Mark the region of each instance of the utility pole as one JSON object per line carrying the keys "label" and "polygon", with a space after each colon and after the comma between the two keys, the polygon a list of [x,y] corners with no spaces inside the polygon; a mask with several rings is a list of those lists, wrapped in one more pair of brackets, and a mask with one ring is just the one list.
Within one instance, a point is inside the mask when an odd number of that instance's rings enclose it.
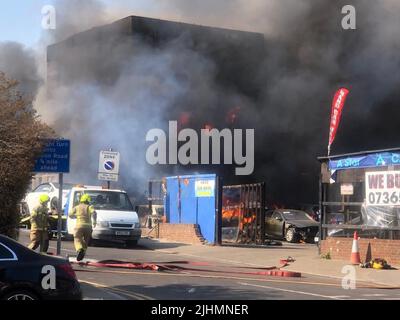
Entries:
{"label": "utility pole", "polygon": [[[107,189],[110,190],[111,188],[111,181],[107,181]],[[111,148],[108,150],[111,152],[114,150]]]}
{"label": "utility pole", "polygon": [[58,215],[57,234],[57,255],[60,256],[61,254],[61,247],[62,227],[62,204],[63,198],[62,200],[63,194],[63,173],[59,173],[59,192],[57,209]]}

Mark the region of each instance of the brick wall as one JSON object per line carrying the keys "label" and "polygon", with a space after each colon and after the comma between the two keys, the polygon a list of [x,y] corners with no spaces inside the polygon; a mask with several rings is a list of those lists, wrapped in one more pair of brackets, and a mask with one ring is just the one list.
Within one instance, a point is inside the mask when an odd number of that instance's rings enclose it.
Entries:
{"label": "brick wall", "polygon": [[[178,224],[160,223],[159,228],[159,238],[172,241],[183,243],[192,244],[204,244],[204,240],[198,228],[198,225],[192,224]],[[157,233],[156,229],[145,229],[142,234],[145,236],[147,235],[151,237],[156,238],[157,237]]]}
{"label": "brick wall", "polygon": [[[390,265],[400,266],[400,240],[367,239],[358,239],[361,259],[362,262],[377,258],[384,258]],[[353,238],[340,238],[328,237],[327,239],[321,241],[321,253],[324,254],[330,252],[332,259],[351,261],[350,260],[352,244]]]}

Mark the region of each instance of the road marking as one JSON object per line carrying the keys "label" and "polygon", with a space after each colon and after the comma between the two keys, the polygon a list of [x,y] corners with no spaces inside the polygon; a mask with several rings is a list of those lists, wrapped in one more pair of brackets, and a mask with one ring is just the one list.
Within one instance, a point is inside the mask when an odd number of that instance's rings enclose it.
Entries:
{"label": "road marking", "polygon": [[127,296],[133,298],[137,300],[156,300],[151,297],[147,296],[143,294],[135,293],[131,291],[124,290],[122,289],[109,287],[106,285],[94,282],[92,282],[84,280],[80,280],[78,281],[84,283],[88,284],[110,291],[115,291],[121,293],[122,293]]}
{"label": "road marking", "polygon": [[[387,289],[400,289],[400,286],[391,286],[393,287],[383,284],[375,283],[371,282],[371,285],[368,285],[369,282],[362,280],[363,281],[358,281],[367,285],[363,286],[357,286],[357,288],[366,288]],[[235,265],[242,265],[240,266],[246,265],[260,268],[264,268],[266,266],[264,265],[248,263],[244,263],[236,261],[220,258],[214,257],[210,257],[207,259],[211,260],[227,262],[231,263]],[[198,258],[203,259],[204,257],[192,254],[185,253],[181,253],[163,249],[156,249],[152,251],[170,254],[174,254],[184,256],[194,257]],[[314,273],[310,273],[304,272],[304,274],[308,274],[309,275],[323,277],[332,279],[341,280],[342,278],[343,277],[333,276],[329,276],[322,274]],[[287,269],[286,269],[288,271],[292,271]],[[338,287],[342,287],[341,285]],[[292,246],[295,247],[297,246]]]}
{"label": "road marking", "polygon": [[139,293],[133,293],[130,291],[117,288],[110,288],[108,289],[114,291],[119,292],[130,297],[136,297],[136,299],[141,300],[155,300],[155,299],[146,295]]}
{"label": "road marking", "polygon": [[324,283],[316,282],[294,281],[288,280],[278,280],[255,278],[232,277],[224,276],[203,275],[186,272],[178,274],[170,273],[156,273],[148,272],[126,271],[99,270],[92,270],[87,269],[83,270],[73,269],[77,272],[91,272],[106,273],[117,274],[138,275],[159,276],[182,277],[193,277],[204,278],[217,279],[238,280],[255,281],[284,283],[299,284],[316,285],[336,287],[341,288],[341,285],[335,284]]}
{"label": "road marking", "polygon": [[[86,281],[81,280],[80,283],[84,283],[85,284],[94,286],[94,287],[103,289],[105,292],[106,290],[108,295],[114,296],[118,298],[118,300],[123,300],[125,299],[121,296],[113,292],[110,292],[110,290],[107,290],[107,287],[97,283]],[[83,300],[106,300],[103,298],[92,298],[84,297]]]}
{"label": "road marking", "polygon": [[239,282],[237,283],[244,286],[251,286],[261,288],[270,289],[280,291],[288,292],[292,293],[299,294],[314,296],[319,297],[336,300],[344,300],[333,296],[329,296],[318,294],[308,292],[292,290],[279,288],[267,286],[258,285],[254,284],[251,284]]}
{"label": "road marking", "polygon": [[362,294],[362,296],[369,297],[383,297],[388,295],[386,294]]}
{"label": "road marking", "polygon": [[[77,272],[95,272],[102,273],[125,274],[138,275],[161,276],[192,277],[205,278],[216,279],[239,280],[269,282],[285,283],[294,284],[316,285],[332,287],[342,288],[342,286],[338,284],[329,283],[313,282],[300,281],[288,280],[278,280],[255,278],[231,277],[225,276],[221,276],[205,275],[197,274],[186,272],[178,274],[174,273],[158,273],[148,272],[126,271],[100,270],[93,270],[87,269],[83,270],[73,269]],[[376,287],[372,286],[357,286],[358,289],[387,289],[380,286]]]}
{"label": "road marking", "polygon": [[349,299],[352,297],[345,295],[340,295],[336,296],[331,296],[337,298]]}
{"label": "road marking", "polygon": [[[69,252],[76,253],[76,251],[75,250],[65,249],[62,248],[61,251]],[[49,248],[57,250],[57,248],[52,246],[49,246]]]}

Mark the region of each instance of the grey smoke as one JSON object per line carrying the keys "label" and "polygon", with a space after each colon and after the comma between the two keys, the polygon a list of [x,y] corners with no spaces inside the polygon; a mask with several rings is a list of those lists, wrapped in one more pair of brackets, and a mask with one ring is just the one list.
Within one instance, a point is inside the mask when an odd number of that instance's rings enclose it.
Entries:
{"label": "grey smoke", "polygon": [[[176,106],[191,113],[201,126],[207,117],[217,126],[225,127],[222,114],[232,106],[241,106],[239,127],[256,128],[256,173],[246,181],[266,180],[271,198],[290,202],[315,201],[317,193],[318,167],[315,157],[326,152],[331,99],[336,89],[343,84],[351,90],[337,138],[333,147],[335,153],[396,146],[398,142],[397,109],[400,99],[397,93],[400,82],[400,56],[398,52],[400,45],[400,6],[397,0],[367,1],[351,0],[357,11],[357,31],[344,31],[341,27],[341,9],[349,1],[300,0],[246,1],[236,0],[148,1],[160,7],[157,18],[173,18],[179,21],[262,32],[266,38],[266,53],[254,78],[262,94],[256,97],[221,86],[215,82],[216,67],[210,60],[191,50],[184,40],[175,42],[158,51],[140,44],[136,49],[140,51],[133,57],[123,56],[126,48],[123,43],[115,43],[112,57],[102,61],[96,59],[98,49],[95,45],[85,52],[77,52],[64,58],[75,62],[75,67],[62,76],[64,85],[53,88],[47,102],[38,105],[44,116],[50,119],[60,134],[72,139],[74,159],[72,180],[83,179],[95,182],[98,150],[112,146],[123,153],[125,175],[122,183],[133,189],[143,188],[145,179],[163,174],[163,168],[150,168],[144,164],[144,137],[148,128],[161,127],[179,113]],[[80,2],[63,0],[55,2],[61,17],[52,41],[60,41],[75,33],[123,16],[114,16],[97,1]],[[100,79],[92,79],[90,72],[98,65],[109,71]],[[227,182],[247,182],[228,175]],[[182,173],[184,168],[176,168],[176,173]],[[80,83],[74,79],[86,79]]]}
{"label": "grey smoke", "polygon": [[[161,172],[157,173],[157,169],[146,164],[144,155],[146,148],[145,134],[152,128],[165,127],[165,121],[177,119],[173,117],[169,118],[168,113],[176,101],[184,96],[190,88],[195,88],[201,97],[204,105],[215,105],[216,97],[211,86],[213,82],[213,66],[200,55],[176,44],[170,45],[159,52],[138,41],[134,43],[135,53],[133,57],[125,55],[131,51],[130,45],[119,41],[112,49],[113,57],[108,57],[108,61],[101,60],[104,56],[97,57],[100,61],[96,61],[96,54],[106,49],[100,44],[94,42],[86,48],[86,55],[82,56],[80,51],[68,51],[68,59],[77,64],[70,70],[65,70],[69,76],[58,84],[49,83],[45,104],[38,105],[47,118],[52,120],[58,132],[63,136],[72,140],[72,149],[73,159],[71,173],[67,179],[74,182],[95,183],[96,177],[99,151],[112,147],[122,153],[121,180],[120,185],[139,193],[145,190],[147,179],[161,176]],[[98,70],[84,68],[93,58],[95,63],[103,63],[104,73],[102,79],[95,79]],[[188,105],[189,110],[194,106]]]}
{"label": "grey smoke", "polygon": [[5,73],[7,77],[18,81],[19,85],[18,89],[25,94],[31,97],[35,97],[40,86],[42,85],[43,81],[39,73],[34,50],[27,48],[20,44],[15,42],[0,42],[0,71]]}
{"label": "grey smoke", "polygon": [[50,30],[44,33],[44,38],[48,41],[53,43],[56,42],[61,41],[81,31],[89,29],[107,22],[107,15],[104,4],[100,1],[96,0],[87,0],[83,1],[77,0],[57,0],[53,3],[56,10],[56,27],[54,30]]}

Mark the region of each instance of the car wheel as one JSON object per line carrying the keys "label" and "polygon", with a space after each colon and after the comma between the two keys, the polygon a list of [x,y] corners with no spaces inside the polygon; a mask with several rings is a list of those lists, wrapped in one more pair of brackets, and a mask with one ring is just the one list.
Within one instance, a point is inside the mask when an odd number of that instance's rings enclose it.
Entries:
{"label": "car wheel", "polygon": [[138,243],[138,240],[131,240],[126,242],[126,247],[131,248],[136,247]]}
{"label": "car wheel", "polygon": [[10,301],[24,300],[28,301],[39,300],[38,296],[28,291],[22,290],[16,290],[6,294],[3,298],[3,300]]}
{"label": "car wheel", "polygon": [[294,228],[288,228],[286,232],[285,238],[287,242],[288,242],[292,243],[297,242],[297,238],[298,238]]}

